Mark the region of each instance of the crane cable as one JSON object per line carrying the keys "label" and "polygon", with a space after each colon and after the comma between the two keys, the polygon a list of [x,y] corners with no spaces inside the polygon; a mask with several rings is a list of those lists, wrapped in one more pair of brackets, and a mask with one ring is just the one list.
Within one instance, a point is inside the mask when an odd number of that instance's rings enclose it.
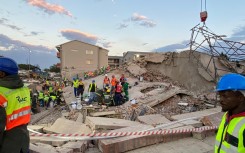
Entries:
{"label": "crane cable", "polygon": [[[201,0],[201,13],[203,11],[202,6],[203,8],[202,4],[203,6],[203,0]],[[207,10],[206,7],[206,0],[204,0],[205,8],[204,12],[205,11]]]}

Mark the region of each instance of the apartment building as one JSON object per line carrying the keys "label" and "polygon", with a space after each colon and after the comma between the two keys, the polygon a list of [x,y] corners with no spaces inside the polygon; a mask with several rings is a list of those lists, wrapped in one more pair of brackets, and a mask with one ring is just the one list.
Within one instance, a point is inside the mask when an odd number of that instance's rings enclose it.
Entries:
{"label": "apartment building", "polygon": [[87,71],[93,71],[100,68],[104,66],[108,66],[108,53],[109,51],[101,47],[89,44],[81,41],[75,40],[61,44],[55,47],[58,51],[57,56],[60,60],[59,67],[60,65],[61,73],[62,77],[66,77],[69,79],[77,75]]}

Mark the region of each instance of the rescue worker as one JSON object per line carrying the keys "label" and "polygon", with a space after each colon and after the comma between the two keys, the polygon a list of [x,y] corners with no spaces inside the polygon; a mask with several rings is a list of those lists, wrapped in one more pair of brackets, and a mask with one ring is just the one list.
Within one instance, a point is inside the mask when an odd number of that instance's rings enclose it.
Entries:
{"label": "rescue worker", "polygon": [[115,89],[116,84],[117,80],[115,77],[115,75],[112,75],[111,84],[111,95],[112,95]]}
{"label": "rescue worker", "polygon": [[0,152],[3,153],[21,153],[19,152],[25,153],[29,152],[29,133],[27,129],[27,124],[30,122],[31,110],[30,92],[28,88],[24,86],[22,81],[18,75],[18,67],[17,63],[13,60],[9,58],[5,57],[0,57]]}
{"label": "rescue worker", "polygon": [[68,78],[64,77],[64,81],[63,81],[66,88],[67,84],[67,79]]}
{"label": "rescue worker", "polygon": [[39,91],[38,98],[39,103],[40,107],[44,107],[44,95],[43,91]]}
{"label": "rescue worker", "polygon": [[218,93],[219,99],[222,109],[225,113],[222,119],[216,136],[215,149],[215,153],[230,153],[232,152],[245,153],[245,77],[241,75],[232,73],[231,74],[227,74],[222,77],[219,81],[217,85],[216,90]]}
{"label": "rescue worker", "polygon": [[47,80],[46,79],[45,85],[46,89],[44,90],[48,90],[50,85],[49,81]]}
{"label": "rescue worker", "polygon": [[111,85],[110,84],[110,79],[109,79],[107,74],[106,73],[103,81],[103,89],[107,86]]}
{"label": "rescue worker", "polygon": [[72,85],[74,88],[74,96],[77,97],[77,89],[79,85],[79,80],[77,78],[73,78],[73,82]]}
{"label": "rescue worker", "polygon": [[115,101],[115,106],[121,105],[122,97],[121,92],[122,94],[122,87],[119,81],[116,82],[115,91],[115,99],[114,97]]}
{"label": "rescue worker", "polygon": [[120,80],[122,86],[123,86],[125,77],[124,74],[122,74]]}
{"label": "rescue worker", "polygon": [[95,84],[95,80],[92,80],[92,82],[89,86],[88,91],[90,96],[89,99],[89,103],[87,104],[91,104],[94,100],[95,102],[96,97],[96,93],[97,85]]}
{"label": "rescue worker", "polygon": [[125,100],[128,101],[129,99],[129,92],[128,94],[129,85],[126,78],[124,78],[124,84],[121,86],[123,86],[123,90],[125,94]]}
{"label": "rescue worker", "polygon": [[81,77],[79,80],[79,83],[77,91],[77,96],[81,95],[81,102],[83,99],[83,95],[85,87],[83,82]]}

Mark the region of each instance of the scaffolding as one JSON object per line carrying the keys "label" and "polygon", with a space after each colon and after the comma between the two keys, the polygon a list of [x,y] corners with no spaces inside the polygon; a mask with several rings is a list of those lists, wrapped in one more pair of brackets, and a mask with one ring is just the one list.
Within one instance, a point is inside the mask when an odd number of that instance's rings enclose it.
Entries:
{"label": "scaffolding", "polygon": [[[204,22],[203,25],[199,24],[192,28],[191,31],[192,31],[190,41],[190,52],[189,59],[194,59],[190,57],[193,57],[197,61],[199,66],[202,67],[213,80],[216,84],[220,76],[221,75],[217,72],[224,71],[227,73],[231,72],[232,73],[236,73],[243,74],[244,72],[244,68],[241,68],[242,64],[241,64],[245,59],[245,43],[237,42],[230,40],[225,40],[226,35],[217,35],[208,28]],[[207,65],[203,65],[200,60],[195,53],[196,51],[210,55],[210,59]],[[223,69],[217,66],[219,64],[217,62],[221,63],[227,68]],[[209,71],[211,66],[214,70],[214,74]]]}

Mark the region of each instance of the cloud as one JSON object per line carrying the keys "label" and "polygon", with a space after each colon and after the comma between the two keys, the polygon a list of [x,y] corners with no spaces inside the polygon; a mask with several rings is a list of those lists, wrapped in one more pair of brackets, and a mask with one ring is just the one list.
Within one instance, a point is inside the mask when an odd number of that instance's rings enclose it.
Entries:
{"label": "cloud", "polygon": [[186,41],[182,41],[181,43],[172,44],[158,48],[152,51],[162,52],[175,51],[185,50],[188,46],[189,40],[184,40]]}
{"label": "cloud", "polygon": [[45,1],[47,0],[27,0],[28,4],[33,5],[31,6],[35,6],[41,9],[45,12],[49,14],[53,14],[55,13],[67,15],[67,16],[72,17],[72,14],[63,7],[61,5],[51,4],[47,2]]}
{"label": "cloud", "polygon": [[239,42],[244,42],[245,40],[245,26],[237,28],[236,28],[231,36],[226,39]]}
{"label": "cloud", "polygon": [[0,25],[2,25],[10,28],[14,30],[20,31],[22,28],[20,28],[14,25],[7,23],[10,21],[8,19],[4,18],[0,18]]}
{"label": "cloud", "polygon": [[[12,39],[5,35],[1,34],[0,35],[0,55],[6,56],[12,58],[17,61],[18,64],[22,63],[26,64],[28,59],[30,54],[30,59],[32,65],[38,65],[42,68],[48,68],[59,61],[56,56],[56,50],[45,46],[39,45],[33,45],[17,40]],[[29,55],[29,49],[31,52]]]}
{"label": "cloud", "polygon": [[121,23],[117,29],[123,29],[128,27],[128,24],[122,23]]}
{"label": "cloud", "polygon": [[61,30],[61,32],[62,36],[69,40],[77,40],[85,42],[91,44],[95,45],[97,42],[99,38],[97,36],[83,32],[82,32],[78,30],[70,29],[63,29],[65,30]]}
{"label": "cloud", "polygon": [[131,18],[131,21],[135,22],[140,25],[146,27],[151,28],[156,26],[156,23],[154,21],[143,15],[137,14],[139,13],[134,13]]}

